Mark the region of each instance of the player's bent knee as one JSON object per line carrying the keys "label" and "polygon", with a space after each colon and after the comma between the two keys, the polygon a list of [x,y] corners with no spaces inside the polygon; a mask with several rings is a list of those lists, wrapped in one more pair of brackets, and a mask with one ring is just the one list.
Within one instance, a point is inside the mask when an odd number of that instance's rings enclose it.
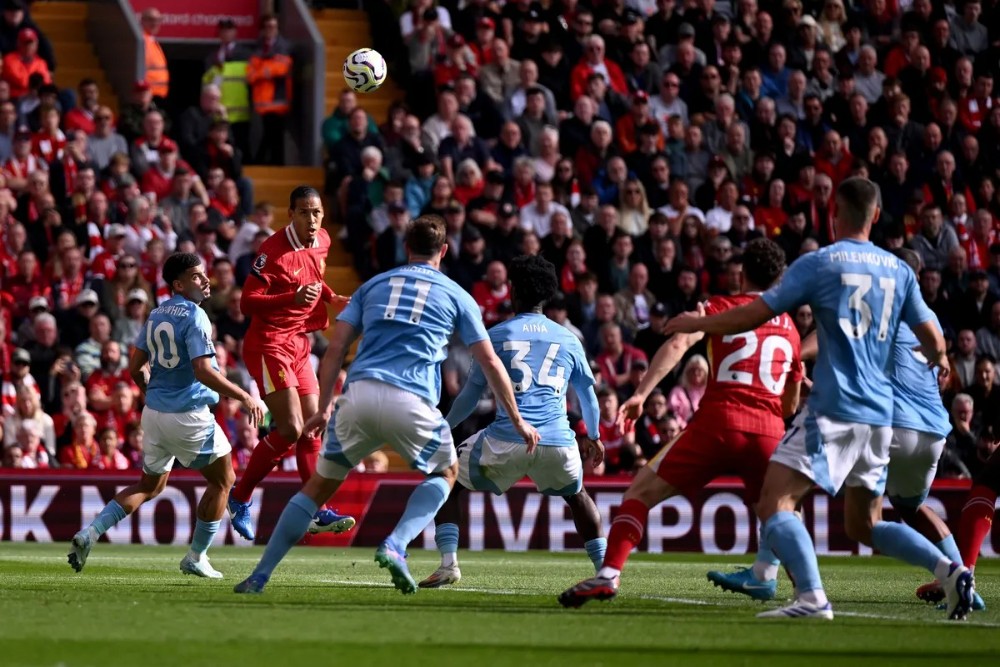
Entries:
{"label": "player's bent knee", "polygon": [[301,437],[303,429],[304,423],[301,419],[292,418],[282,423],[279,423],[276,427],[278,434],[286,441],[294,443]]}
{"label": "player's bent knee", "polygon": [[854,541],[859,542],[868,546],[872,546],[872,532],[875,522],[871,515],[863,516],[859,514],[854,514],[848,513],[845,517],[845,532],[848,538]]}

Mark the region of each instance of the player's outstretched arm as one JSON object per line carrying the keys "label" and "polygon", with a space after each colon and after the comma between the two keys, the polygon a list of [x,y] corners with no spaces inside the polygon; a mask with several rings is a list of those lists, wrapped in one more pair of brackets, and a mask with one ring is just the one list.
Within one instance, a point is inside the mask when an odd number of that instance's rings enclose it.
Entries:
{"label": "player's outstretched arm", "polygon": [[695,313],[684,313],[668,321],[664,331],[669,334],[701,332],[712,335],[724,335],[740,333],[755,329],[774,317],[776,313],[759,297],[751,303],[710,316],[702,317]]}
{"label": "player's outstretched arm", "polygon": [[316,437],[329,422],[333,409],[334,394],[338,378],[347,352],[358,335],[358,331],[350,324],[339,319],[335,324],[329,345],[321,362],[319,372],[320,392],[318,412],[308,419],[303,428],[303,433]]}
{"label": "player's outstretched arm", "polygon": [[129,373],[134,382],[139,388],[141,393],[145,395],[148,384],[148,368],[149,354],[144,350],[137,347],[133,347],[129,361]]}
{"label": "player's outstretched arm", "polygon": [[195,378],[202,384],[220,394],[239,401],[243,408],[247,412],[250,424],[255,427],[263,421],[266,408],[260,401],[238,386],[228,380],[226,376],[212,366],[212,355],[204,355],[191,360]]}
{"label": "player's outstretched arm", "polygon": [[618,418],[619,427],[624,428],[626,421],[636,421],[642,413],[643,406],[649,394],[662,380],[669,373],[678,365],[690,348],[703,338],[704,334],[700,333],[675,334],[658,349],[652,360],[648,371],[632,396],[623,403],[619,409]]}
{"label": "player's outstretched arm", "polygon": [[507,413],[517,431],[524,439],[528,446],[528,453],[533,452],[539,442],[540,436],[534,428],[523,419],[517,407],[513,390],[509,377],[501,361],[494,351],[491,343],[488,339],[478,341],[470,346],[470,352],[481,369],[497,400]]}

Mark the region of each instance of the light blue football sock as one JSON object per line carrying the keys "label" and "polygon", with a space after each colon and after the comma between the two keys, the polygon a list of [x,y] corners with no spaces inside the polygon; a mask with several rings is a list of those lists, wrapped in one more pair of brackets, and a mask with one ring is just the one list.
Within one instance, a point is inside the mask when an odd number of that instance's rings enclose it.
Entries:
{"label": "light blue football sock", "polygon": [[281,515],[268,542],[260,561],[254,571],[254,576],[269,578],[274,570],[287,554],[293,546],[301,540],[318,508],[314,502],[300,491],[291,499]]}
{"label": "light blue football sock", "polygon": [[409,498],[403,514],[396,526],[387,539],[397,548],[404,552],[409,543],[424,530],[443,505],[451,491],[451,487],[446,479],[437,475],[428,477],[416,487]]}
{"label": "light blue football sock", "polygon": [[436,526],[435,535],[435,542],[440,554],[442,558],[442,566],[451,566],[457,564],[457,552],[459,544],[459,537],[460,533],[458,525],[453,523],[445,523]]}
{"label": "light blue football sock", "polygon": [[815,550],[805,526],[793,512],[778,512],[765,523],[764,532],[766,543],[785,564],[794,580],[801,597],[803,593],[818,592],[822,596],[820,604],[825,604],[826,600],[820,575]]}
{"label": "light blue football sock", "polygon": [[771,549],[768,544],[764,534],[764,525],[761,523],[759,534],[759,547],[752,568],[755,578],[759,581],[765,582],[777,579],[780,561]]}
{"label": "light blue football sock", "polygon": [[92,522],[89,527],[92,533],[92,538],[96,540],[108,530],[124,519],[127,515],[124,508],[114,499],[106,505]]}
{"label": "light blue football sock", "polygon": [[205,521],[197,519],[193,538],[190,549],[193,554],[200,556],[206,553],[216,534],[221,524],[221,520],[211,521]]}
{"label": "light blue football sock", "polygon": [[603,563],[607,548],[607,540],[604,536],[587,541],[585,544],[586,551],[595,568],[595,571],[600,569]]}
{"label": "light blue football sock", "polygon": [[[935,572],[938,566],[945,557],[929,540],[911,527],[901,523],[886,521],[881,521],[872,528],[872,546],[879,550],[882,554],[893,557],[913,565],[924,568],[937,576]],[[956,562],[961,563],[961,558]]]}
{"label": "light blue football sock", "polygon": [[963,560],[953,535],[949,534],[947,537],[940,541],[935,545],[944,556],[950,560],[957,563],[963,563]]}

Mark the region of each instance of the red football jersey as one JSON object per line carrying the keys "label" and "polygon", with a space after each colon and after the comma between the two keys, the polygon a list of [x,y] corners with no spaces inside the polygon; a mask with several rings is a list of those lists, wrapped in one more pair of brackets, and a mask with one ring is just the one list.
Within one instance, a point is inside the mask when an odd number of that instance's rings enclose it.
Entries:
{"label": "red football jersey", "polygon": [[[332,291],[325,286],[324,277],[327,257],[331,242],[327,231],[320,229],[312,245],[308,248],[299,240],[291,224],[263,241],[243,289],[241,309],[251,320],[245,339],[245,348],[256,349],[285,345],[288,340],[298,335],[327,328],[330,324],[325,301]],[[302,286],[317,282],[324,283],[324,293],[311,304],[295,304],[295,292]]]}
{"label": "red football jersey", "polygon": [[[800,353],[801,341],[792,319],[786,314],[781,314],[753,331],[727,336],[711,335],[708,341],[710,376],[706,391],[691,425],[781,437],[785,430],[781,397],[787,380],[802,381],[802,371]],[[706,314],[715,314],[753,301],[757,295],[715,296],[706,303]]]}

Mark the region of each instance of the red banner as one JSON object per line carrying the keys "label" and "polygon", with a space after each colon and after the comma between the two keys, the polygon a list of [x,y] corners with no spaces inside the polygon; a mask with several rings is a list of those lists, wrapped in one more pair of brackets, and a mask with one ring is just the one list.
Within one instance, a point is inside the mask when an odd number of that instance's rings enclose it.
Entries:
{"label": "red banner", "polygon": [[[74,471],[40,471],[0,470],[0,537],[7,541],[67,542],[81,526],[88,524],[115,492],[135,481],[135,473],[82,473]],[[530,549],[557,551],[583,548],[563,498],[540,495],[529,482],[522,482],[504,496],[481,493],[467,493],[465,519],[461,528],[461,548],[518,551]],[[757,528],[754,514],[742,503],[742,486],[737,482],[720,481],[711,485],[695,499],[673,498],[651,511],[641,552],[701,552],[707,554],[742,554],[755,552]],[[340,511],[357,517],[357,528],[343,536],[326,535],[310,538],[313,544],[374,547],[391,531],[419,477],[411,475],[354,475],[345,482],[333,501]],[[198,474],[182,471],[173,474],[164,492],[106,534],[111,542],[186,545],[191,539],[197,504],[206,485]],[[816,493],[805,502],[804,518],[820,555],[869,555],[871,550],[847,539],[843,530],[843,500]],[[265,544],[282,509],[301,484],[297,475],[273,474],[256,490],[252,509],[259,544]],[[955,530],[968,488],[967,483],[936,483],[928,502]],[[586,484],[606,522],[620,502],[629,479],[592,479]],[[215,543],[247,545],[241,538],[234,539],[226,518]],[[412,547],[434,548],[432,526]],[[992,557],[999,544],[986,541],[983,554]],[[886,517],[893,516],[886,502]]]}
{"label": "red banner", "polygon": [[208,2],[201,0],[129,0],[139,22],[143,9],[156,8],[161,12],[163,19],[158,39],[167,40],[181,39],[188,40],[215,40],[217,36],[217,25],[221,19],[232,19],[237,27],[237,38],[241,40],[252,40],[258,37],[258,21],[260,13],[260,0],[212,0]]}

